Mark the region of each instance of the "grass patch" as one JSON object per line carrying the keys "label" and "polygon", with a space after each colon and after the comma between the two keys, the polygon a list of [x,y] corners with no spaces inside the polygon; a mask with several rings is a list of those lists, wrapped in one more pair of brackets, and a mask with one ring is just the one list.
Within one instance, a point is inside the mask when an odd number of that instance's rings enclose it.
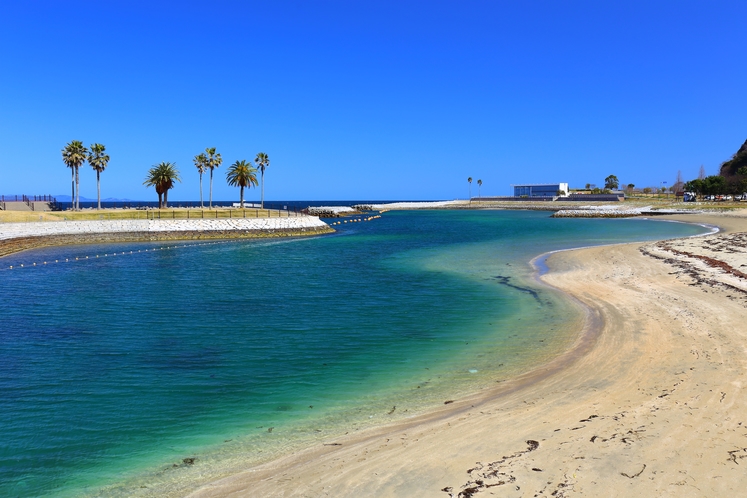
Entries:
{"label": "grass patch", "polygon": [[215,219],[295,217],[297,214],[291,211],[263,209],[247,209],[229,208],[199,209],[175,208],[173,209],[150,209],[146,210],[128,209],[106,209],[98,210],[92,209],[74,212],[70,211],[46,211],[42,212],[22,211],[6,211],[0,210],[0,222],[35,222],[68,221],[113,220],[180,219]]}

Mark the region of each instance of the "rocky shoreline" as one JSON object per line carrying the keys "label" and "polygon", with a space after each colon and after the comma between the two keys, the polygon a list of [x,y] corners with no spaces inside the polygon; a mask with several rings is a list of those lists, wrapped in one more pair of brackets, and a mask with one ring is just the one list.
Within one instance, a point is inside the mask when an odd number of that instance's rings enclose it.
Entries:
{"label": "rocky shoreline", "polygon": [[335,218],[359,215],[363,214],[364,210],[359,210],[357,206],[313,206],[309,206],[303,211],[308,215],[325,218]]}

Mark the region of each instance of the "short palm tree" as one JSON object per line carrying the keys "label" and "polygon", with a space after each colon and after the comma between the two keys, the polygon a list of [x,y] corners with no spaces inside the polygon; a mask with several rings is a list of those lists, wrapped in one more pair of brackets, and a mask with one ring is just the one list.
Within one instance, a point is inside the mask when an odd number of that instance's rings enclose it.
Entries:
{"label": "short palm tree", "polygon": [[222,158],[220,154],[216,152],[216,148],[206,148],[206,159],[207,157],[206,165],[210,172],[210,207],[212,210],[212,190],[213,170],[218,167],[222,164]]}
{"label": "short palm tree", "polygon": [[195,156],[193,160],[195,165],[198,170],[199,174],[200,188],[200,203],[202,209],[204,207],[203,202],[202,177],[207,168],[208,159],[204,152]]}
{"label": "short palm tree", "polygon": [[105,154],[105,146],[101,144],[95,143],[91,145],[87,161],[96,172],[97,178],[97,189],[98,209],[101,210],[100,181],[100,173],[104,171],[106,168],[110,159],[109,155]]}
{"label": "short palm tree", "polygon": [[261,173],[261,204],[262,210],[264,207],[264,173],[266,168],[270,166],[270,161],[268,155],[263,152],[259,152],[256,157],[254,161],[258,168]]}
{"label": "short palm tree", "polygon": [[251,163],[244,160],[239,161],[237,160],[234,164],[230,166],[227,172],[227,183],[231,186],[240,186],[240,206],[242,210],[244,207],[244,188],[258,185],[256,175],[257,169],[252,166]]}
{"label": "short palm tree", "polygon": [[157,165],[155,165],[148,171],[148,175],[143,184],[148,187],[154,186],[158,195],[159,201],[159,208],[166,208],[168,201],[168,190],[172,189],[175,181],[181,182],[178,171],[175,163],[167,162],[162,162]]}
{"label": "short palm tree", "polygon": [[468,177],[469,189],[469,199],[471,203],[471,184],[473,180],[472,177]]}
{"label": "short palm tree", "polygon": [[480,179],[477,180],[478,188],[478,198],[481,199],[481,190],[482,180]]}
{"label": "short palm tree", "polygon": [[78,171],[80,166],[85,162],[88,151],[83,145],[81,141],[74,140],[67,144],[62,150],[63,161],[67,167],[71,168],[72,176],[72,191],[71,202],[75,211],[79,208],[79,194],[78,196],[79,178]]}

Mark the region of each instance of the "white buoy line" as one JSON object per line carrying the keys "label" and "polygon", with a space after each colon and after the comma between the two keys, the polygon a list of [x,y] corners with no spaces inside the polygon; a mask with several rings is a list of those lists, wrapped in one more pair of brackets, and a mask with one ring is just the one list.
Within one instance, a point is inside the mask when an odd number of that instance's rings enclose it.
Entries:
{"label": "white buoy line", "polygon": [[0,268],[0,271],[5,270],[24,269],[36,267],[42,267],[46,265],[77,262],[92,259],[128,255],[135,255],[139,253],[144,253],[191,247],[215,245],[235,242],[236,239],[225,240],[209,242],[204,242],[188,244],[182,244],[170,246],[166,246],[144,249],[107,253],[101,254],[71,257],[39,262],[23,263],[15,265],[11,265]]}
{"label": "white buoy line", "polygon": [[373,216],[367,217],[348,220],[334,222],[329,225],[333,226],[338,225],[345,223],[345,224],[350,223],[356,223],[360,222],[371,221],[375,219],[381,218],[381,216],[379,215],[375,215]]}

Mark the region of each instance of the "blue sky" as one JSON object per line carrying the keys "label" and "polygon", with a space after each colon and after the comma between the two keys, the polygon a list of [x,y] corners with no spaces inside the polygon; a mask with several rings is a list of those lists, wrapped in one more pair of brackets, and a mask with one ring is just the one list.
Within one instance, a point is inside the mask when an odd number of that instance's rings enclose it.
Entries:
{"label": "blue sky", "polygon": [[[449,199],[467,197],[467,176],[483,180],[482,195],[506,195],[511,183],[565,181],[577,188],[615,173],[622,182],[645,186],[674,181],[679,169],[687,180],[697,176],[701,163],[711,175],[747,140],[743,19],[747,18],[747,2],[635,1],[468,1],[170,2],[29,1],[4,3],[0,20],[0,145],[0,194],[70,194],[70,173],[61,160],[60,150],[71,140],[105,143],[112,162],[102,176],[102,197],[155,200],[155,193],[141,185],[149,166],[162,161],[177,162],[183,180],[170,194],[170,201],[199,199],[198,175],[191,159],[210,145],[221,151],[225,164],[214,173],[214,200],[237,199],[238,189],[225,185],[227,165],[266,151],[272,162],[266,173],[265,195],[268,200]],[[81,170],[81,196],[96,198],[95,173],[87,164]],[[259,198],[254,190],[246,198]]]}

